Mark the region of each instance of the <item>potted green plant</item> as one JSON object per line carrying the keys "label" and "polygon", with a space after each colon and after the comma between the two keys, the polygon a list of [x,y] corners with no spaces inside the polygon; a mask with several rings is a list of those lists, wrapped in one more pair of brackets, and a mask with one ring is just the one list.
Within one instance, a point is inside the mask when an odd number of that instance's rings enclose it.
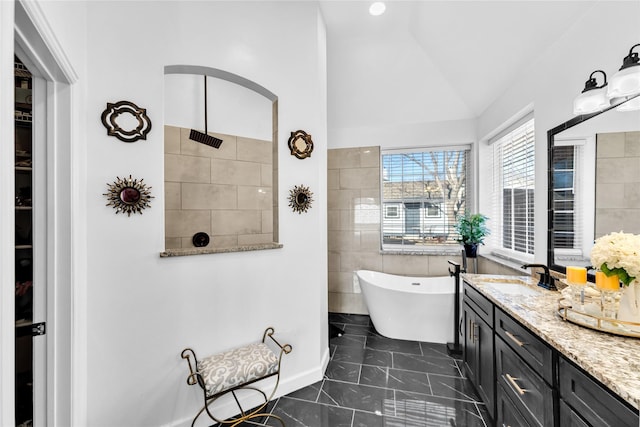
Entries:
{"label": "potted green plant", "polygon": [[455,229],[460,236],[458,241],[462,243],[465,249],[466,256],[473,258],[477,257],[477,249],[479,244],[484,244],[484,237],[491,233],[485,224],[488,219],[485,215],[479,213],[477,214],[466,214],[458,217]]}

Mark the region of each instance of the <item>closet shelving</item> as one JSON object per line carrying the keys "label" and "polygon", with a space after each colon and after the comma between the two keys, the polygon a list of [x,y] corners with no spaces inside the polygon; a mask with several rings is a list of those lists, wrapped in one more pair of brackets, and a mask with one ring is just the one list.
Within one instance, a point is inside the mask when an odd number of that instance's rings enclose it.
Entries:
{"label": "closet shelving", "polygon": [[33,417],[33,350],[32,335],[33,313],[33,240],[32,232],[33,216],[32,202],[33,174],[32,155],[33,151],[32,126],[33,121],[32,100],[32,90],[33,80],[31,72],[16,57],[14,63],[15,91],[15,139],[14,143],[15,151],[15,284],[15,361],[16,425],[20,426],[31,425]]}

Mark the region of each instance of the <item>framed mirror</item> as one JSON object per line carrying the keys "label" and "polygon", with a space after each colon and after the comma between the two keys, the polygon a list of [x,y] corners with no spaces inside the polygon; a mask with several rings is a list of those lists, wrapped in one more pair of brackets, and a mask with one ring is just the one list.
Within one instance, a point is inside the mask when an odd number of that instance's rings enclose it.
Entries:
{"label": "framed mirror", "polygon": [[109,136],[114,136],[124,142],[134,142],[140,139],[145,140],[148,133],[150,132],[152,124],[146,113],[146,109],[138,107],[136,104],[128,101],[121,101],[114,103],[107,103],[107,106],[101,116],[101,120],[106,129]]}
{"label": "framed mirror", "polygon": [[288,141],[288,145],[292,155],[299,159],[304,159],[311,156],[313,149],[313,143],[311,135],[302,130],[297,130],[299,131],[292,132],[290,137]]}
{"label": "framed mirror", "polygon": [[636,98],[640,99],[640,94],[632,97],[619,99],[606,109],[600,112],[577,116],[548,131],[548,219],[547,264],[552,270],[566,273],[566,266],[590,266],[590,253],[594,239],[608,233],[622,231],[640,234],[640,223],[637,219],[640,212],[640,110],[622,111],[627,103]]}

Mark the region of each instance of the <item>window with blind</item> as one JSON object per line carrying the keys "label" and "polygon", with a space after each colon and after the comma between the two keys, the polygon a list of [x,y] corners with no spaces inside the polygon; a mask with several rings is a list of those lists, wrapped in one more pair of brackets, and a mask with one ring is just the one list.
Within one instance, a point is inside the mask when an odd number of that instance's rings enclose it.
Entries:
{"label": "window with blind", "polygon": [[405,150],[382,150],[382,199],[383,209],[381,233],[383,249],[396,250],[416,250],[427,249],[433,245],[457,244],[458,237],[454,228],[457,215],[465,213],[469,201],[468,197],[471,173],[470,146]]}
{"label": "window with blind", "polygon": [[534,227],[535,149],[534,118],[529,118],[492,141],[493,173],[492,218],[492,245],[497,252],[518,259],[522,259],[524,254],[529,256],[534,253]]}

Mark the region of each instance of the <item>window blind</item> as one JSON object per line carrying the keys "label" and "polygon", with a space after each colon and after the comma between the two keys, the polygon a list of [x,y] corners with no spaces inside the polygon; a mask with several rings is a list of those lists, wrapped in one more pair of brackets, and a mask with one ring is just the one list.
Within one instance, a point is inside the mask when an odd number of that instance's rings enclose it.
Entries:
{"label": "window blind", "polygon": [[574,144],[555,143],[553,159],[554,158],[552,183],[554,195],[553,214],[553,220],[554,228],[552,245],[559,256],[571,259],[582,260],[584,256],[583,251],[584,240],[583,213],[584,196],[582,180],[575,179],[585,173],[583,169],[584,159],[584,140]]}
{"label": "window blind", "polygon": [[532,118],[504,133],[492,143],[492,165],[493,175],[492,204],[493,208],[492,217],[492,236],[491,241],[493,247],[508,252],[524,254],[534,254],[534,201],[535,179],[535,146],[534,119]]}

